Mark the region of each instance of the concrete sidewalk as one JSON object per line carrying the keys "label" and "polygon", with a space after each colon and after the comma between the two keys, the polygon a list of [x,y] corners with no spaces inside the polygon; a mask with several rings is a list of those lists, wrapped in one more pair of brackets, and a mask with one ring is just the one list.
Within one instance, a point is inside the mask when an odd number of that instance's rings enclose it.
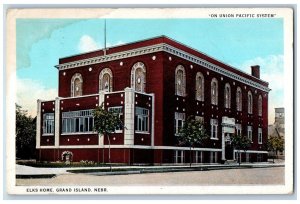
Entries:
{"label": "concrete sidewalk", "polygon": [[[24,177],[28,176],[31,177],[38,176],[36,177],[42,176],[53,175],[72,174],[67,171],[72,170],[91,170],[89,169],[95,170],[108,169],[111,167],[79,167],[57,168],[41,168],[22,165],[16,164],[16,173],[17,177]],[[275,163],[270,162],[254,163],[241,163],[241,166],[237,163],[215,164],[192,164],[193,169],[199,168],[199,170],[205,169],[206,170],[230,169],[235,168],[256,168],[279,167],[284,167],[284,160],[280,161],[275,161]],[[127,173],[129,173],[135,169],[145,169],[150,172],[152,168],[154,173],[156,169],[159,173],[160,171],[174,169],[174,171],[179,171],[184,169],[189,168],[189,164],[180,166],[176,165],[153,166],[113,166],[112,169],[129,169]],[[124,174],[124,170],[122,173]]]}

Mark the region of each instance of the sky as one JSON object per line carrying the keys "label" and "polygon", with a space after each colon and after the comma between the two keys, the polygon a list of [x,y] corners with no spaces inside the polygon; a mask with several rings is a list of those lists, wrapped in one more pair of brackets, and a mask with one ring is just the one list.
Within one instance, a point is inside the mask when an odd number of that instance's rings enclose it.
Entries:
{"label": "sky", "polygon": [[[284,89],[283,81],[284,73],[284,61],[283,20],[278,18],[248,19],[207,19],[106,19],[106,35],[108,47],[164,35],[200,51],[250,74],[250,66],[258,64],[261,68],[261,78],[269,83],[271,90],[269,94],[269,124],[274,123],[274,107],[283,107]],[[31,115],[36,116],[37,99],[51,100],[58,96],[58,71],[54,66],[58,64],[59,58],[103,48],[104,44],[104,19],[17,19],[16,29],[17,75],[17,103]]]}

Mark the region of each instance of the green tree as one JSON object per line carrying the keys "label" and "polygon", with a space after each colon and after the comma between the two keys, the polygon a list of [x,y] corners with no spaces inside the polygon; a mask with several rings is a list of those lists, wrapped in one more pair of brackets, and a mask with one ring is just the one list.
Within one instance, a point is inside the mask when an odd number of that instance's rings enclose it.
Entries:
{"label": "green tree", "polygon": [[[266,144],[267,146],[267,150],[270,151],[272,151],[277,157],[278,151],[284,151],[284,138],[281,136],[269,136],[269,137]],[[274,161],[274,155],[273,157],[273,163]]]}
{"label": "green tree", "polygon": [[35,155],[36,143],[36,119],[31,117],[27,115],[27,111],[26,110],[22,110],[22,108],[20,105],[16,104],[16,157],[22,159],[30,159],[35,158],[36,154]]}
{"label": "green tree", "polygon": [[190,168],[192,164],[192,158],[191,149],[197,144],[199,144],[200,145],[203,141],[209,137],[206,133],[203,122],[199,120],[195,119],[195,116],[189,116],[187,120],[184,124],[182,128],[180,129],[179,134],[178,140],[180,145],[185,145],[189,146],[190,150]]}
{"label": "green tree", "polygon": [[110,134],[115,132],[116,129],[120,127],[123,127],[123,124],[118,114],[112,111],[109,111],[104,108],[103,103],[93,111],[94,121],[94,130],[98,132],[101,136],[105,136],[106,135],[108,140],[109,146],[109,157],[110,169],[111,171],[111,166],[110,147]]}
{"label": "green tree", "polygon": [[231,137],[231,143],[234,148],[238,150],[239,155],[239,159],[238,162],[240,166],[241,160],[241,150],[244,150],[245,154],[246,152],[250,146],[251,145],[251,141],[248,137],[235,134]]}

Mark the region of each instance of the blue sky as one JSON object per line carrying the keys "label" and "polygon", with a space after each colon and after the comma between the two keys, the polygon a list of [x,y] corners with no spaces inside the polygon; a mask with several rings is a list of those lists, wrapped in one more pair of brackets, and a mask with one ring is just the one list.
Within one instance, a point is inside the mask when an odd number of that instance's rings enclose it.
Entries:
{"label": "blue sky", "polygon": [[[269,82],[271,90],[269,101],[269,121],[272,122],[274,117],[274,107],[283,106],[283,19],[269,19],[265,18],[263,19],[107,19],[107,45],[111,46],[136,41],[161,35],[165,35],[185,44],[246,72],[250,73],[250,66],[256,64],[261,65],[261,78]],[[30,112],[31,116],[36,114],[36,98],[49,99],[57,97],[58,75],[58,71],[54,66],[58,64],[58,59],[67,56],[102,48],[104,44],[104,19],[17,19],[17,78],[18,82],[17,89],[17,102]],[[33,94],[28,98],[28,90]]]}

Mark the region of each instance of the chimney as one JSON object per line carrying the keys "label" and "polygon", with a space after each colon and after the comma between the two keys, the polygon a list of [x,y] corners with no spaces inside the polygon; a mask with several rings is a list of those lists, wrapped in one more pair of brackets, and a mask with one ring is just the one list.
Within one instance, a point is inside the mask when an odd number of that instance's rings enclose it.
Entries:
{"label": "chimney", "polygon": [[251,72],[252,76],[253,76],[257,78],[260,78],[260,66],[258,65],[253,65],[255,66],[251,66],[251,68],[252,74]]}

